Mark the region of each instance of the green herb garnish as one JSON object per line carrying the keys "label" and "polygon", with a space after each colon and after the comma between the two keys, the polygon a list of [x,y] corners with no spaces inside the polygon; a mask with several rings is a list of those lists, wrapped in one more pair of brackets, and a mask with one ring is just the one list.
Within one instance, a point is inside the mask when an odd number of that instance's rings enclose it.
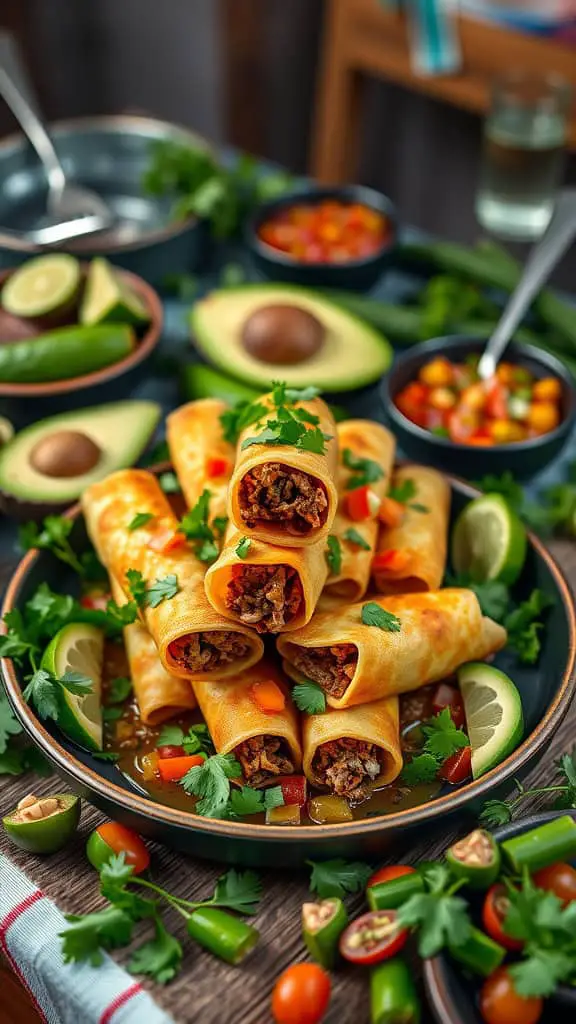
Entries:
{"label": "green herb garnish", "polygon": [[369,551],[372,549],[356,528],[349,528],[345,531],[344,536],[345,540],[359,547],[364,550]]}
{"label": "green herb garnish", "polygon": [[242,767],[232,754],[215,754],[205,759],[202,765],[195,766],[189,770],[180,782],[186,792],[199,798],[195,808],[197,814],[208,817],[220,817],[226,808],[230,797],[230,779],[242,778]]}
{"label": "green herb garnish", "polygon": [[133,531],[142,527],[148,523],[155,516],[151,513],[145,512],[140,512],[135,515],[128,525],[128,530],[132,532]]}
{"label": "green herb garnish", "polygon": [[351,449],[343,449],[342,454],[342,462],[345,467],[351,470],[351,474],[346,483],[346,490],[352,490],[373,483],[383,478],[385,474],[381,466],[375,461],[355,455]]}
{"label": "green herb garnish", "polygon": [[187,540],[191,544],[198,559],[203,562],[210,563],[217,559],[219,552],[219,548],[214,531],[209,521],[211,492],[205,488],[195,504],[182,518],[177,529],[183,533]]}
{"label": "green herb garnish", "polygon": [[466,901],[454,894],[461,885],[461,881],[454,882],[447,866],[443,864],[433,864],[428,867],[421,869],[426,891],[411,897],[398,909],[398,923],[404,927],[409,927],[417,931],[419,955],[424,959],[434,956],[447,945],[460,945],[468,939],[472,927]]}
{"label": "green herb garnish", "polygon": [[132,692],[132,679],[125,677],[117,677],[112,680],[108,688],[106,699],[106,704],[116,704],[123,703],[129,697]]}
{"label": "green herb garnish", "polygon": [[306,864],[312,868],[310,883],[310,890],[315,893],[322,899],[333,897],[344,898],[346,895],[356,893],[363,890],[373,870],[368,864],[361,862],[348,862],[343,859],[338,858],[322,862],[315,862],[311,860],[306,860]]}
{"label": "green herb garnish", "polygon": [[152,584],[147,584],[139,570],[128,569],[126,573],[129,592],[139,608],[149,607],[155,608],[165,600],[173,598],[179,591],[178,577],[174,574],[169,574],[161,579],[156,579]]}
{"label": "green herb garnish", "polygon": [[556,777],[552,785],[527,789],[517,780],[513,780],[517,792],[509,802],[493,799],[485,802],[479,816],[480,821],[486,828],[494,828],[508,823],[513,819],[514,813],[527,798],[550,794],[554,796],[554,809],[576,809],[576,747],[571,754],[567,753],[563,754],[555,766],[556,770]]}
{"label": "green herb garnish", "polygon": [[244,439],[241,445],[242,449],[255,445],[286,445],[321,454],[325,451],[325,445],[331,435],[324,434],[319,427],[319,417],[298,405],[298,402],[309,401],[318,396],[319,392],[317,388],[294,389],[281,382],[272,382],[271,407],[258,400],[250,403],[243,401],[220,417],[225,438],[234,443],[241,432],[253,423],[260,432]]}
{"label": "green herb garnish", "polygon": [[332,575],[337,575],[341,572],[342,562],[342,551],[339,538],[331,534],[327,539],[326,561]]}
{"label": "green herb garnish", "polygon": [[241,559],[245,559],[249,553],[252,543],[251,539],[243,535],[236,546],[235,551],[236,555]]}
{"label": "green herb garnish", "polygon": [[460,750],[470,745],[469,738],[463,730],[457,728],[452,718],[450,707],[446,707],[440,712],[427,720],[422,726],[422,732],[426,738],[420,753],[414,756],[404,765],[401,775],[401,780],[411,786],[434,781],[437,777],[440,769],[445,761]]}
{"label": "green herb garnish", "polygon": [[292,698],[297,708],[301,711],[310,714],[320,714],[326,712],[326,696],[324,690],[315,682],[306,680],[295,685],[292,690]]}
{"label": "green herb garnish", "polygon": [[239,818],[263,812],[269,809],[284,805],[284,798],[281,786],[272,787],[262,790],[256,790],[244,785],[239,789],[235,787],[231,792],[227,807],[227,818]]}
{"label": "green herb garnish", "polygon": [[362,606],[361,616],[361,620],[363,624],[376,627],[388,632],[399,632],[401,629],[401,622],[398,617],[382,608],[375,602],[368,602]]}
{"label": "green herb garnish", "polygon": [[58,678],[42,668],[33,673],[23,692],[24,699],[29,703],[33,703],[40,717],[46,719],[51,718],[58,722],[60,710],[60,698],[59,694],[62,689],[79,696],[85,696],[93,690],[93,681],[88,677],[76,672],[67,672]]}

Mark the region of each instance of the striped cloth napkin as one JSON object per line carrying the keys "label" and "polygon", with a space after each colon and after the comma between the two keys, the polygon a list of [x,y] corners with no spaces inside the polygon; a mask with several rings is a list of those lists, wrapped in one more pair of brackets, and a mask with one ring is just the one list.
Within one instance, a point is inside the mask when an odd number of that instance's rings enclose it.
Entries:
{"label": "striped cloth napkin", "polygon": [[58,934],[66,925],[65,919],[55,905],[35,886],[33,882],[4,856],[0,855],[0,949],[28,991],[42,1020],[49,1024],[129,1024],[174,1024],[172,1017],[162,1011],[138,982],[106,955],[102,964],[96,968],[83,964],[65,964],[62,959]]}

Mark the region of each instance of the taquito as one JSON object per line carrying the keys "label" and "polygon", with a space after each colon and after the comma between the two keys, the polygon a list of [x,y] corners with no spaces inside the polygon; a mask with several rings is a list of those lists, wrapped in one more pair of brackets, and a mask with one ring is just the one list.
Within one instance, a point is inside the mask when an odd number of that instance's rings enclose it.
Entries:
{"label": "taquito", "polygon": [[[249,425],[239,436],[235,469],[230,482],[228,512],[231,522],[242,534],[280,546],[300,547],[325,539],[331,528],[337,509],[336,473],[337,469],[337,447],[336,428],[331,412],[320,398],[299,403],[295,407],[318,418],[318,428],[331,439],[324,441],[322,453],[304,450],[293,445],[263,443],[244,445],[248,440],[264,433],[266,429],[266,416],[258,423]],[[275,420],[277,414],[270,396],[264,396],[262,402],[269,407],[268,419]]]}
{"label": "taquito", "polygon": [[[326,598],[344,598],[349,602],[356,602],[362,598],[368,587],[378,532],[378,521],[376,517],[359,520],[353,519],[348,513],[348,499],[352,492],[354,483],[362,478],[361,471],[355,471],[345,464],[349,461],[346,453],[350,453],[353,460],[366,459],[376,463],[382,469],[382,475],[369,483],[370,488],[378,498],[383,498],[389,488],[396,444],[394,436],[384,427],[372,421],[359,419],[346,421],[337,426],[339,460],[337,481],[338,487],[338,510],[330,533],[337,538],[340,547],[341,563],[339,571],[329,575],[325,589]],[[350,533],[363,541],[362,545],[350,537]]]}
{"label": "taquito", "polygon": [[[359,603],[327,613],[316,614],[307,626],[277,640],[277,646],[281,655],[308,678],[318,683],[325,692],[328,705],[337,708],[344,708],[412,690],[445,677],[467,661],[482,659],[504,647],[507,637],[506,629],[482,614],[476,595],[468,589],[448,588],[439,591],[377,598],[366,605]],[[377,608],[389,614],[381,617],[381,624],[367,625],[362,620],[364,608],[364,617],[378,623]]]}
{"label": "taquito", "polygon": [[[156,726],[181,713],[196,708],[196,701],[190,681],[167,672],[160,660],[157,648],[149,632],[139,620],[123,628],[123,638],[134,692],[140,711],[140,719],[145,725]],[[112,597],[119,605],[124,604],[127,600],[122,588],[113,577],[110,581]]]}
{"label": "taquito", "polygon": [[[193,683],[195,695],[217,752],[221,754],[233,753],[242,766],[244,780],[252,786],[266,785],[281,775],[288,775],[301,771],[302,757],[299,729],[298,713],[291,700],[289,689],[279,668],[274,662],[265,659],[257,665],[230,679],[222,681],[217,678],[197,680]],[[258,685],[272,680],[285,694],[284,710],[271,713],[263,710],[255,696]]]}
{"label": "taquito", "polygon": [[217,399],[202,399],[185,404],[168,415],[166,421],[166,434],[171,460],[189,508],[193,507],[205,489],[210,491],[209,514],[210,521],[227,516],[227,499],[228,487],[234,466],[235,454],[234,446],[224,439],[220,418],[229,406]]}
{"label": "taquito", "polygon": [[[250,629],[239,624],[232,624],[214,610],[207,600],[204,589],[205,564],[198,560],[178,530],[178,522],[155,477],[147,471],[132,469],[117,472],[94,484],[83,493],[82,503],[88,531],[100,559],[128,595],[127,572],[132,569],[140,572],[147,588],[169,577],[168,591],[176,589],[175,595],[162,600],[162,589],[144,602],[141,612],[143,620],[157,647],[162,663],[167,671],[188,678],[198,678],[216,673],[220,677],[232,675],[258,661],[263,653],[263,641]],[[139,528],[129,528],[137,513],[150,513],[153,517]]]}
{"label": "taquito", "polygon": [[422,592],[439,589],[445,572],[450,507],[450,487],[444,476],[433,469],[417,465],[407,465],[397,469],[393,477],[393,486],[401,493],[403,488],[415,492],[404,504],[404,514],[400,524],[392,528],[381,528],[373,564],[373,575],[375,586],[380,593],[391,594]]}
{"label": "taquito", "polygon": [[[208,599],[216,611],[236,621],[255,628],[260,633],[289,631],[306,624],[312,617],[327,576],[326,548],[324,540],[302,548],[277,547],[258,540],[243,541],[243,536],[231,525],[225,536],[222,551],[216,562],[211,565],[206,574],[205,587]],[[246,554],[240,554],[243,543],[249,545]]]}

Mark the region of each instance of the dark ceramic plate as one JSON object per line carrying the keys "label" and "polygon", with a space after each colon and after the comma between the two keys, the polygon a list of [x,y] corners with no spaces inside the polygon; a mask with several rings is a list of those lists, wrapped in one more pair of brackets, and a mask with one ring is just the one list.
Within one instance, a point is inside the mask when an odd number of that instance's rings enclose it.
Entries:
{"label": "dark ceramic plate", "polygon": [[[430,960],[424,961],[424,981],[427,994],[438,1024],[483,1024],[476,1002],[478,987],[448,956],[440,955]],[[574,1021],[576,1013],[576,990],[564,986],[558,989],[553,999],[548,1001],[540,1024],[551,1024],[552,1020],[560,1024]],[[509,824],[494,830],[493,834],[499,842],[536,827],[561,815],[570,814],[576,819],[576,811],[553,811],[532,816]]]}
{"label": "dark ceramic plate", "polygon": [[[468,808],[474,815],[488,796],[504,795],[513,777],[523,777],[545,751],[567,709],[574,689],[573,672],[576,642],[575,619],[569,590],[554,561],[537,539],[531,536],[526,564],[517,594],[526,597],[534,586],[541,588],[555,600],[544,632],[542,653],[537,667],[519,666],[510,652],[500,652],[495,664],[512,675],[522,694],[527,731],[525,740],[512,755],[478,781],[443,792],[428,803],[384,816],[339,824],[293,828],[207,819],[154,802],[114,766],[97,760],[61,735],[52,721],[42,722],[21,698],[22,674],[8,658],[2,661],[3,678],[11,704],[28,733],[73,788],[112,817],[122,821],[146,835],[199,856],[237,864],[299,867],[305,858],[356,857],[377,861],[391,847],[401,848],[435,825]],[[45,579],[54,590],[74,592],[75,581],[50,554],[30,552],[24,557],[9,584],[4,603],[3,614],[29,600],[39,583]],[[461,482],[452,479],[454,517],[477,492]],[[77,520],[71,541],[80,552],[87,543],[83,520],[76,505],[69,513]]]}

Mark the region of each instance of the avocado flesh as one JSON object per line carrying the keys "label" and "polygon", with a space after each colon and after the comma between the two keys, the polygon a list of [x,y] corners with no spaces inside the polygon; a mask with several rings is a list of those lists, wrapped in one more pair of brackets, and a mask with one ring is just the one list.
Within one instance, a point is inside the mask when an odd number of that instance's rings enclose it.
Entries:
{"label": "avocado flesh", "polygon": [[[242,381],[257,387],[268,388],[272,380],[282,380],[293,386],[315,385],[330,392],[348,391],[362,387],[379,379],[392,362],[392,348],[385,338],[364,322],[313,291],[295,286],[273,284],[267,285],[255,284],[213,291],[194,305],[191,315],[191,325],[197,349],[214,365]],[[247,319],[263,306],[292,304],[313,314],[325,328],[324,343],[314,355],[298,364],[287,365],[269,364],[255,358],[246,351],[242,343],[242,330]]]}
{"label": "avocado flesh", "polygon": [[[130,400],[60,414],[40,421],[24,429],[0,450],[0,496],[5,506],[5,496],[26,502],[46,503],[50,506],[72,502],[92,483],[117,470],[131,466],[137,461],[150,439],[160,419],[162,408],[155,402]],[[102,452],[99,461],[89,472],[73,477],[53,477],[37,472],[30,463],[31,452],[41,439],[62,430],[78,431],[90,437]]]}
{"label": "avocado flesh", "polygon": [[103,258],[97,257],[92,260],[89,266],[86,282],[85,292],[80,311],[80,323],[87,325],[113,322],[126,323],[136,326],[150,321],[150,315],[142,300],[114,269],[108,261]]}

